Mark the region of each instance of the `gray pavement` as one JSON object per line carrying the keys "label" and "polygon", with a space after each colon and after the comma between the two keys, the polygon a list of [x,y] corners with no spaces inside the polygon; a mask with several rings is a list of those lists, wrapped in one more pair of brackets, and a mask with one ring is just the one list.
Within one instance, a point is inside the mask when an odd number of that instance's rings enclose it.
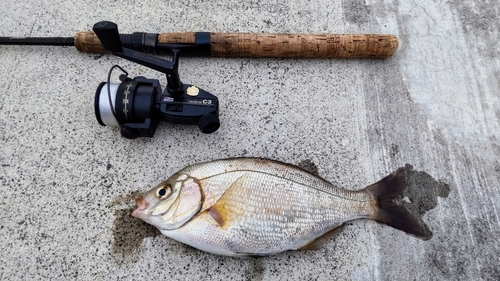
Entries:
{"label": "gray pavement", "polygon": [[[390,33],[399,36],[400,46],[394,57],[383,60],[341,60],[182,58],[179,70],[183,82],[194,84],[218,96],[221,103],[221,128],[214,134],[204,135],[195,127],[161,124],[153,139],[125,140],[116,129],[98,126],[94,116],[93,102],[96,85],[105,80],[110,66],[120,64],[133,76],[140,75],[165,81],[160,73],[116,57],[80,53],[73,48],[52,47],[0,46],[0,249],[0,280],[265,280],[500,280],[500,246],[500,92],[499,1],[443,1],[301,0],[288,3],[281,1],[102,1],[90,4],[84,1],[22,1],[4,0],[0,6],[0,36],[71,36],[78,31],[89,30],[94,23],[103,20],[115,21],[123,32],[209,31],[220,32],[367,33]],[[158,231],[130,216],[134,197],[188,164],[234,156],[259,156],[296,164],[305,160],[315,163],[321,176],[340,187],[353,190],[365,187],[407,163],[450,185],[449,197],[437,197],[437,206],[425,214],[424,219],[434,234],[432,239],[425,241],[372,221],[353,221],[319,251],[289,252],[270,257],[245,259],[217,256],[196,250],[160,235]]]}

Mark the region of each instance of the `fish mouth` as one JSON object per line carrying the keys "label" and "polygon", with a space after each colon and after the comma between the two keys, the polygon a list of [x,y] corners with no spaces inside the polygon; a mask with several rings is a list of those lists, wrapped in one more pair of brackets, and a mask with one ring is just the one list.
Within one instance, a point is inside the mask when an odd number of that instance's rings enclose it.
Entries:
{"label": "fish mouth", "polygon": [[141,196],[135,200],[137,207],[132,213],[132,216],[143,220],[148,216],[146,211],[149,206],[149,203],[147,202],[143,196]]}

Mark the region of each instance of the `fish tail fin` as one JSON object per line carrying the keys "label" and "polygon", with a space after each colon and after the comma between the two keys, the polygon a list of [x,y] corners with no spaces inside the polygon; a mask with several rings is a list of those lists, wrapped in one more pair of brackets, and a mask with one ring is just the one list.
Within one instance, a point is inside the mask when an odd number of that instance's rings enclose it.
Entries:
{"label": "fish tail fin", "polygon": [[410,234],[426,239],[432,238],[432,233],[427,226],[419,216],[411,213],[404,205],[403,192],[408,185],[408,174],[412,171],[413,167],[407,164],[379,181],[367,187],[365,190],[369,195],[372,201],[373,211],[370,215],[370,218],[382,223],[386,224]]}

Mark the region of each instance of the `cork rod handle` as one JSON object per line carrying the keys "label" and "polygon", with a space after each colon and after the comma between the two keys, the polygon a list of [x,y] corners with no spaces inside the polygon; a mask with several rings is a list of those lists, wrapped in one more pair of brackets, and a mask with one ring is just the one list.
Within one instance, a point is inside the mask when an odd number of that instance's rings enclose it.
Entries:
{"label": "cork rod handle", "polygon": [[[241,57],[296,58],[384,58],[392,56],[398,48],[398,40],[396,36],[387,34],[280,34],[258,33],[210,33],[210,53],[212,57]],[[82,52],[101,53],[106,52],[93,32],[80,32],[75,35],[75,47]],[[158,43],[167,44],[196,44],[196,32],[178,32],[176,33],[163,33],[158,36]]]}
{"label": "cork rod handle", "polygon": [[108,52],[102,45],[99,39],[95,33],[90,31],[86,31],[88,32],[79,32],[75,34],[74,39],[74,44],[77,50],[87,53],[108,53]]}
{"label": "cork rod handle", "polygon": [[291,58],[381,58],[389,57],[394,54],[398,46],[398,40],[396,36],[392,35],[368,34],[270,34],[245,33],[211,33],[211,50],[212,56],[225,57],[268,57]]}

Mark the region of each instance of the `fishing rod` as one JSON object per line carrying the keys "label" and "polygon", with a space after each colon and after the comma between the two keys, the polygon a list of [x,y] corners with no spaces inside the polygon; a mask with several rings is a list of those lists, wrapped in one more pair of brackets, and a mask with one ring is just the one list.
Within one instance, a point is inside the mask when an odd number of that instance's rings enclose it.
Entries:
{"label": "fishing rod", "polygon": [[[226,33],[204,32],[179,32],[155,34],[154,33],[135,32],[131,34],[120,34],[122,47],[146,53],[158,55],[169,53],[171,49],[182,49],[183,56],[218,57],[234,57],[299,58],[386,58],[392,56],[398,48],[398,40],[396,36],[388,34],[289,34],[267,33]],[[36,45],[73,46],[80,51],[90,53],[104,53],[108,51],[104,48],[94,31],[77,32],[73,37],[32,37],[24,38],[0,37],[0,45]]]}
{"label": "fishing rod", "polygon": [[[393,55],[398,46],[397,36],[385,34],[287,34],[185,32],[159,34],[139,32],[128,34],[119,34],[117,24],[107,21],[100,21],[93,26],[93,31],[76,33],[74,37],[41,37],[22,38],[0,37],[0,45],[34,45],[75,46],[79,51],[91,53],[109,53],[164,73],[167,79],[167,84],[163,92],[159,80],[142,77],[129,78],[127,72],[117,64],[109,70],[107,82],[101,82],[97,89],[94,103],[96,119],[101,126],[118,126],[123,137],[133,139],[140,137],[153,137],[160,120],[176,124],[185,124],[196,125],[204,133],[214,133],[220,126],[218,97],[196,86],[182,83],[178,74],[179,56],[222,57],[264,57],[287,58],[385,58]],[[110,83],[112,71],[117,68],[124,72],[119,77],[120,83]],[[164,59],[158,55],[170,55],[172,60]]]}

